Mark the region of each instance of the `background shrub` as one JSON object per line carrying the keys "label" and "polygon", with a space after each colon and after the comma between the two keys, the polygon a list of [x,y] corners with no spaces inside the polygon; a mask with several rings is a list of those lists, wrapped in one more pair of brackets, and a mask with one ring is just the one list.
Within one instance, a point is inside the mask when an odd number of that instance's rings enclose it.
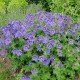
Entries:
{"label": "background shrub", "polygon": [[45,11],[50,11],[50,8],[48,3],[52,0],[25,0],[30,4],[35,3],[36,4],[40,3],[42,5],[43,9],[47,10]]}
{"label": "background shrub", "polygon": [[26,14],[32,13],[33,14],[34,14],[41,10],[45,10],[42,8],[42,4],[38,3],[40,4],[31,3],[33,4],[28,5],[27,9],[26,10]]}
{"label": "background shrub", "polygon": [[80,0],[52,0],[52,2],[50,2],[49,6],[51,11],[53,12],[57,12],[68,15],[71,17],[72,17],[73,21],[75,22],[80,21],[80,6],[79,8],[80,4]]}
{"label": "background shrub", "polygon": [[8,3],[12,1],[10,0],[0,0],[1,1],[6,2],[4,3],[8,6],[10,4]]}
{"label": "background shrub", "polygon": [[3,14],[5,14],[6,8],[5,2],[0,2],[0,15]]}
{"label": "background shrub", "polygon": [[8,6],[7,10],[9,11],[7,12],[13,12],[17,10],[17,11],[20,10],[22,11],[23,9],[23,11],[27,8],[28,4],[25,0],[11,0],[11,1]]}

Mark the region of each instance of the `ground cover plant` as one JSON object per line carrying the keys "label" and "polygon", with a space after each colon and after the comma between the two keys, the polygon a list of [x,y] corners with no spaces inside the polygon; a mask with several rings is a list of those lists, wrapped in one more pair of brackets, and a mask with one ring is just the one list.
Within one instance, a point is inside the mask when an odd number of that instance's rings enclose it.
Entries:
{"label": "ground cover plant", "polygon": [[47,12],[43,11],[40,11],[35,14],[29,14],[22,20],[13,20],[9,21],[7,25],[1,28],[1,32],[3,36],[2,40],[0,41],[0,45],[6,49],[7,51],[7,57],[9,57],[12,61],[13,68],[16,70],[18,70],[18,75],[15,80],[75,80],[76,74],[77,76],[80,72],[80,57],[79,59],[80,51],[80,22],[73,24],[71,19],[67,16],[62,14],[56,13]]}

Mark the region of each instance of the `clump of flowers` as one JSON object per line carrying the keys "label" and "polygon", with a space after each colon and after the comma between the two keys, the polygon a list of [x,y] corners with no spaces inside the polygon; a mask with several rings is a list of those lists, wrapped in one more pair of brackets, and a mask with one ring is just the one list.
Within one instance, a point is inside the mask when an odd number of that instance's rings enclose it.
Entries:
{"label": "clump of flowers", "polygon": [[[56,80],[54,79],[61,80],[70,80],[74,79],[75,75],[79,72],[80,64],[79,54],[80,52],[80,22],[73,24],[72,23],[71,19],[67,16],[58,13],[54,13],[48,12],[48,13],[44,11],[40,11],[34,15],[30,14],[28,14],[24,20],[14,21],[10,21],[6,26],[2,28],[2,31],[4,38],[0,43],[1,44],[5,45],[9,58],[11,58],[13,62],[12,63],[14,68],[17,69],[23,69],[23,75],[21,78],[21,80]],[[28,75],[26,74],[28,71]]]}

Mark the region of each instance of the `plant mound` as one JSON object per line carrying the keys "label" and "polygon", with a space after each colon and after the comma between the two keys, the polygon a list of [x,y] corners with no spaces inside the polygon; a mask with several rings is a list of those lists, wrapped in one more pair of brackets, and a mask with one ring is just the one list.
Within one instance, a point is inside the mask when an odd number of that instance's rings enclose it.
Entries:
{"label": "plant mound", "polygon": [[28,14],[24,20],[19,20],[9,21],[9,23],[5,26],[1,28],[1,31],[3,35],[3,39],[0,41],[0,45],[1,45],[6,48],[7,52],[7,56],[12,60],[13,68],[16,69],[20,69],[20,73],[22,73],[23,74],[20,79],[23,80],[73,80],[75,77],[80,71],[80,60],[79,56],[80,50],[80,22],[74,24],[73,25],[71,20],[69,17],[62,14],[56,13],[47,12],[43,11],[39,11],[39,12],[33,15],[32,14]]}

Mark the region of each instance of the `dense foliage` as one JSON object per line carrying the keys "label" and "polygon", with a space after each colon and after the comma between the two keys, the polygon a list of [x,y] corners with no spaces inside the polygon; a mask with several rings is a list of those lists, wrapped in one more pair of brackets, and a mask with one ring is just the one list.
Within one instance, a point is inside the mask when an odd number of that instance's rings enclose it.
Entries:
{"label": "dense foliage", "polygon": [[52,12],[56,12],[63,13],[70,16],[71,17],[73,18],[71,19],[75,19],[72,21],[79,21],[80,19],[80,6],[79,8],[80,4],[80,0],[52,0],[52,3],[51,1],[49,6]]}
{"label": "dense foliage", "polygon": [[43,11],[39,11],[39,12],[33,15],[32,14],[28,14],[25,19],[21,20],[8,21],[10,22],[5,26],[1,28],[1,31],[3,35],[3,40],[1,40],[0,45],[1,45],[7,49],[7,53],[8,57],[12,60],[13,68],[15,69],[19,69],[20,71],[20,75],[23,74],[20,79],[23,80],[74,80],[77,73],[78,75],[80,71],[80,60],[79,56],[80,50],[80,22],[73,24],[71,19],[69,17],[62,14],[56,13],[47,12]]}
{"label": "dense foliage", "polygon": [[53,2],[51,1],[53,0],[26,0],[29,4],[33,3],[38,4],[38,3],[42,4],[42,6],[45,10],[49,12],[50,10],[49,3]]}
{"label": "dense foliage", "polygon": [[12,10],[16,11],[14,10],[25,10],[27,8],[28,4],[25,0],[11,0],[11,2],[9,4],[7,10],[8,8],[8,12],[12,11]]}
{"label": "dense foliage", "polygon": [[6,7],[5,2],[0,2],[0,14],[5,14]]}

